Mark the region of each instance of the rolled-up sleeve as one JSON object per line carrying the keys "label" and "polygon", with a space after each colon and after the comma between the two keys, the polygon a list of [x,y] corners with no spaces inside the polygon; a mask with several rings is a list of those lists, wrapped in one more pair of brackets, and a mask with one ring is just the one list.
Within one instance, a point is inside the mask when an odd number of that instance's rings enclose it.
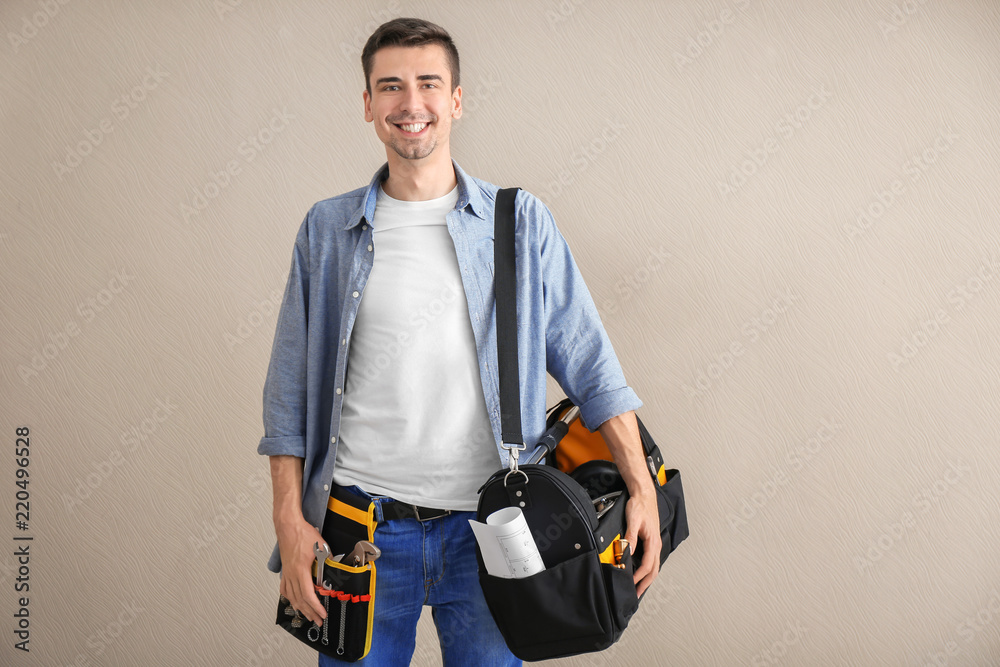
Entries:
{"label": "rolled-up sleeve", "polygon": [[256,451],[262,455],[291,455],[305,458],[306,409],[307,333],[309,283],[309,261],[308,214],[298,232],[292,257],[290,270],[277,320],[276,330],[263,391],[263,415],[264,435]]}
{"label": "rolled-up sleeve", "polygon": [[574,260],[568,244],[556,225],[548,208],[534,198],[535,219],[538,224],[543,286],[547,370],[555,378],[570,400],[580,408],[583,424],[592,433],[606,420],[642,406],[642,402],[626,381],[614,349],[602,323],[594,301]]}

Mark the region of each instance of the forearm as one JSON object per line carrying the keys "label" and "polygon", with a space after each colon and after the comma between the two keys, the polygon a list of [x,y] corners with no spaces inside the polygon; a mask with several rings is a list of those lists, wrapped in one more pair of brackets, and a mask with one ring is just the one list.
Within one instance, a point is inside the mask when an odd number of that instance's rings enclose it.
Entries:
{"label": "forearm", "polygon": [[274,455],[269,457],[273,492],[273,519],[276,527],[282,522],[303,519],[302,506],[303,466],[304,458],[288,455]]}
{"label": "forearm", "polygon": [[597,428],[608,446],[615,462],[627,486],[630,496],[653,496],[655,492],[651,475],[646,462],[635,412],[631,410],[607,420]]}

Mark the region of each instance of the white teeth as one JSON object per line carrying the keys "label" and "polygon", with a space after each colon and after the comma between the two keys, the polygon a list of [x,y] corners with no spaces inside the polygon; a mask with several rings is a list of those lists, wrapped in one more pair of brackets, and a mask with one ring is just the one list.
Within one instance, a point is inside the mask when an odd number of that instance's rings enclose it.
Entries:
{"label": "white teeth", "polygon": [[408,132],[414,133],[422,131],[426,127],[427,123],[422,123],[418,124],[400,125],[401,128]]}

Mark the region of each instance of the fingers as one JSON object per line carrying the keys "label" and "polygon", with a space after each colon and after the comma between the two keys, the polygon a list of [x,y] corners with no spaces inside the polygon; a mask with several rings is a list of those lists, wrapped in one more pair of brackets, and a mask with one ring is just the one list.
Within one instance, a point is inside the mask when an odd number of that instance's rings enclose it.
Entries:
{"label": "fingers", "polygon": [[659,569],[659,560],[662,544],[662,540],[657,532],[649,528],[649,524],[644,524],[641,531],[643,542],[643,557],[641,563],[634,573],[633,580],[637,587],[637,595],[641,595],[657,576]]}
{"label": "fingers", "polygon": [[318,538],[322,539],[314,529],[294,531],[278,537],[284,537],[284,545],[290,553],[282,553],[283,568],[280,587],[280,592],[300,614],[310,621],[321,625],[326,614],[325,610],[313,585],[312,567],[315,557],[312,546]]}
{"label": "fingers", "polygon": [[301,595],[305,605],[301,608],[302,614],[312,621],[318,624],[322,624],[325,615],[325,611],[319,600],[318,595],[307,572],[305,578]]}
{"label": "fingers", "polygon": [[642,539],[643,554],[642,561],[634,571],[633,576],[633,581],[636,585],[637,595],[642,595],[658,574],[659,566],[659,558],[662,546],[662,541],[658,531],[659,525],[658,521],[659,517],[656,503],[636,503],[636,498],[631,498],[626,508],[627,517],[626,538],[632,546],[633,554],[638,540]]}
{"label": "fingers", "polygon": [[308,567],[298,571],[295,575],[291,574],[287,577],[282,577],[281,594],[290,601],[291,605],[310,621],[321,625],[325,616],[325,611],[314,588]]}

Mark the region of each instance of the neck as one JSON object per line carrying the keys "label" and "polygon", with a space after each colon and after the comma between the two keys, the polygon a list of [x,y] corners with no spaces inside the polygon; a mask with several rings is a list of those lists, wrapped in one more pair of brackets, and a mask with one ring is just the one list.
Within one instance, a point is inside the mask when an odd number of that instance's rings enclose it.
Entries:
{"label": "neck", "polygon": [[389,175],[382,183],[383,189],[391,198],[406,201],[423,201],[443,197],[456,187],[457,179],[449,153],[436,151],[434,155],[418,160],[407,160],[400,157],[394,152],[388,155]]}

